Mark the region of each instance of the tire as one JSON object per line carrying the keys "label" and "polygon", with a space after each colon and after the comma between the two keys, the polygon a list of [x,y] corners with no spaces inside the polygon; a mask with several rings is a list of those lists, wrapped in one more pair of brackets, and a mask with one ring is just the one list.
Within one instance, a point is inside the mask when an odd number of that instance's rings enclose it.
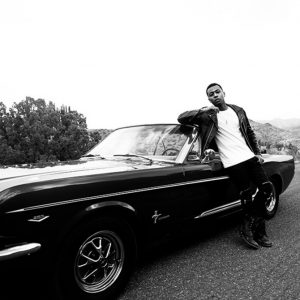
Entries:
{"label": "tire", "polygon": [[129,278],[135,264],[137,255],[136,239],[131,228],[125,221],[121,221],[111,218],[102,218],[100,219],[94,219],[87,223],[82,224],[68,236],[64,243],[57,262],[54,273],[55,287],[56,294],[55,299],[97,300],[106,299],[112,299],[117,296]]}
{"label": "tire", "polygon": [[277,211],[278,206],[279,202],[279,195],[277,192],[275,184],[272,181],[272,188],[273,190],[271,198],[265,203],[264,208],[264,214],[266,219],[270,219],[274,217]]}

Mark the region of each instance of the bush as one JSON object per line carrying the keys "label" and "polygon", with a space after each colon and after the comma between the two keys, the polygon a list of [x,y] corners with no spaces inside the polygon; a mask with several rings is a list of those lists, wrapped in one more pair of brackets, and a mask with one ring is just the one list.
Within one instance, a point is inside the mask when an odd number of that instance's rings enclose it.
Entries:
{"label": "bush", "polygon": [[81,114],[76,111],[72,111],[69,107],[63,107],[59,109],[51,102],[47,104],[43,99],[34,100],[33,98],[28,97],[19,103],[14,103],[8,111],[5,105],[0,101],[0,164],[14,164],[35,163],[39,161],[45,162],[50,161],[75,159],[79,157],[88,150],[90,146],[89,141],[90,141],[86,123],[86,118]]}

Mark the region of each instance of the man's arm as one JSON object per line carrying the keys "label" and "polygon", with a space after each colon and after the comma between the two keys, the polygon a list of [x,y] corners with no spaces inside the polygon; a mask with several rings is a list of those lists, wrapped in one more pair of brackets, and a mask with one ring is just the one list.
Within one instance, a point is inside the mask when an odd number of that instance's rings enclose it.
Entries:
{"label": "man's arm", "polygon": [[178,120],[179,123],[184,124],[191,125],[196,124],[200,125],[203,113],[215,112],[219,112],[219,110],[217,107],[213,106],[206,106],[208,107],[204,107],[198,110],[187,111],[179,115]]}
{"label": "man's arm", "polygon": [[193,124],[197,124],[196,118],[198,113],[199,113],[199,110],[193,110],[191,111],[187,111],[183,113],[181,113],[178,117],[178,122],[182,124],[186,124],[189,125]]}
{"label": "man's arm", "polygon": [[251,126],[247,116],[245,112],[244,112],[246,119],[245,117],[246,123],[246,131],[248,138],[249,141],[252,149],[253,149],[255,155],[260,156],[261,156],[260,148],[259,147],[256,136]]}

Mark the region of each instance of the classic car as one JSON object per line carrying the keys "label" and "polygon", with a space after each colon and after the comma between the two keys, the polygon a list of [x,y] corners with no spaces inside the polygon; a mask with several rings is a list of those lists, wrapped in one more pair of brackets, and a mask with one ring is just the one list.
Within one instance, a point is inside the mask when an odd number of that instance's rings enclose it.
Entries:
{"label": "classic car", "polygon": [[[36,265],[40,259],[44,268],[47,261],[55,296],[52,299],[109,299],[118,293],[126,282],[133,268],[142,245],[150,241],[174,225],[193,220],[199,227],[197,220],[241,211],[241,203],[238,191],[227,175],[217,155],[214,159],[202,159],[201,154],[201,141],[198,127],[175,124],[154,124],[125,127],[117,129],[77,161],[50,163],[42,168],[37,165],[5,166],[0,167],[0,262],[12,260],[30,258]],[[279,201],[279,195],[287,189],[294,175],[294,161],[292,156],[264,154],[264,167],[273,185],[273,195],[265,207],[266,218],[271,218],[275,215]]]}

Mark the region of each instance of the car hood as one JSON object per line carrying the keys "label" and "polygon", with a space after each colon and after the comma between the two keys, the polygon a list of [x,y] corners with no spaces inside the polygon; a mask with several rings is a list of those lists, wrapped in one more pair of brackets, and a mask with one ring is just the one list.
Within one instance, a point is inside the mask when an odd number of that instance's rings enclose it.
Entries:
{"label": "car hood", "polygon": [[92,159],[82,159],[84,160],[79,160],[67,162],[49,163],[42,165],[36,164],[17,166],[0,167],[0,192],[13,186],[36,182],[82,176],[130,171],[139,169],[156,168],[163,167],[164,164],[155,164],[150,165],[147,163],[142,163],[139,161],[122,159],[122,160]]}

